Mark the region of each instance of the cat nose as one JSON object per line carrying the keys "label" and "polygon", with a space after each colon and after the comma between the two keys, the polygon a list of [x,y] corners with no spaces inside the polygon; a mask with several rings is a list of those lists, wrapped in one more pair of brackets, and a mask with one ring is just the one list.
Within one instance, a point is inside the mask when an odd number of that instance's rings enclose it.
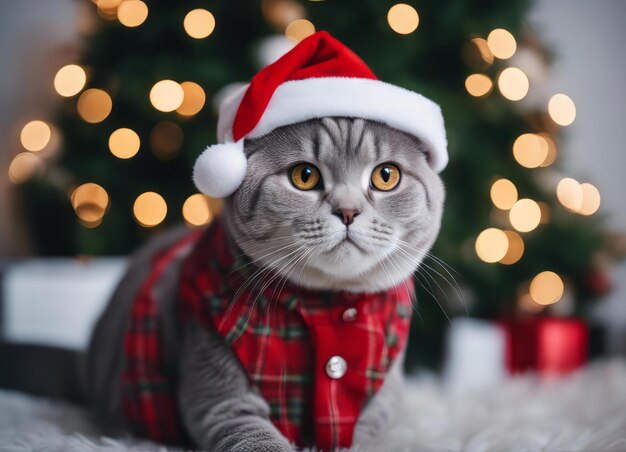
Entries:
{"label": "cat nose", "polygon": [[344,225],[348,226],[353,223],[354,218],[361,213],[358,209],[345,208],[342,209],[337,209],[332,211],[332,214],[340,218]]}

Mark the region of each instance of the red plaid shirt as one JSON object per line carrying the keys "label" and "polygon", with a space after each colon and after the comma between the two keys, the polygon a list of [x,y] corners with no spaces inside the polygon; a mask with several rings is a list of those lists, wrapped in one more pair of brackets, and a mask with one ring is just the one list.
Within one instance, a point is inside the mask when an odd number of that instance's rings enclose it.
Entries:
{"label": "red plaid shirt", "polygon": [[[219,332],[247,371],[251,385],[256,386],[271,408],[271,421],[290,440],[299,446],[312,445],[327,451],[351,445],[354,428],[363,407],[381,386],[392,361],[402,349],[407,337],[410,324],[412,281],[384,292],[368,294],[310,291],[287,284],[254,284],[239,291],[253,270],[249,262],[233,260],[222,226],[217,221],[197,242],[194,234],[155,258],[153,273],[138,295],[125,345],[126,367],[123,375],[125,412],[138,432],[155,440],[173,443],[180,441],[180,422],[173,399],[175,375],[168,374],[159,351],[159,338],[154,323],[157,304],[150,298],[150,288],[166,268],[169,260],[193,241],[195,247],[183,265],[180,282],[181,323],[193,318],[204,328]],[[347,365],[344,375],[333,379],[327,367],[331,357],[341,357]]]}

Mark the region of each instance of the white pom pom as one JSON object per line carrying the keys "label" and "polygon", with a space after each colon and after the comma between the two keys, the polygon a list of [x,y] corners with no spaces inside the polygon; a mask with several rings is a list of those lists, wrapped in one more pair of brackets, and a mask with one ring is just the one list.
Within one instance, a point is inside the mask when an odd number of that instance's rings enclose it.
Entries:
{"label": "white pom pom", "polygon": [[199,156],[194,166],[193,175],[193,179],[195,184],[200,191],[212,197],[221,198],[226,197],[235,192],[242,182],[246,173],[247,161],[243,151],[243,139],[236,143],[217,144],[209,147]]}

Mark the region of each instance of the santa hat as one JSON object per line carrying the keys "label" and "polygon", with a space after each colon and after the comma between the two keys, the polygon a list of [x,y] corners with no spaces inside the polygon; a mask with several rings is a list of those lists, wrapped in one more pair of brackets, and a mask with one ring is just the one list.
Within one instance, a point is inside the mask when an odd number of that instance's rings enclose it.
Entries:
{"label": "santa hat", "polygon": [[377,121],[416,137],[426,144],[429,164],[438,173],[447,165],[447,143],[443,118],[439,106],[421,95],[397,86],[380,81],[357,55],[326,32],[320,31],[308,37],[274,63],[261,70],[249,83],[223,101],[220,106],[217,135],[219,144],[208,147],[197,160],[194,169],[194,182],[200,191],[214,197],[225,197],[233,193],[245,178],[247,161],[243,151],[243,139],[260,137],[280,127],[320,117],[352,117]]}

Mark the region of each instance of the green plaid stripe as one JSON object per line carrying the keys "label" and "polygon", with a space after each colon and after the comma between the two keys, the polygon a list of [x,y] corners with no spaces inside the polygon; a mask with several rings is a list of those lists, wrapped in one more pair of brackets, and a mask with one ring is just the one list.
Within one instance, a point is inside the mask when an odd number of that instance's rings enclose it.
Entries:
{"label": "green plaid stripe", "polygon": [[252,333],[258,336],[268,336],[277,335],[283,339],[294,339],[303,337],[307,334],[307,330],[300,325],[291,325],[274,329],[268,325],[264,324],[259,324],[251,327]]}
{"label": "green plaid stripe", "polygon": [[235,324],[232,329],[228,332],[224,338],[226,344],[230,346],[236,340],[243,334],[248,326],[250,318],[249,313],[245,313],[247,314],[240,316]]}
{"label": "green plaid stripe", "polygon": [[306,407],[304,400],[297,398],[290,398],[284,401],[278,400],[268,400],[270,408],[270,414],[272,418],[279,419],[285,416],[290,421],[298,423],[301,423]]}

